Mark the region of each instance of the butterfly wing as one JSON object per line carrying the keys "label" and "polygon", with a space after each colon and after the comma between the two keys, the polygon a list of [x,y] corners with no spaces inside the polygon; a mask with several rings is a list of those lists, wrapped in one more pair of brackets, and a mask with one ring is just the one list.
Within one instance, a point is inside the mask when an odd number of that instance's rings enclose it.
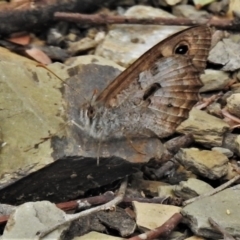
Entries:
{"label": "butterfly wing", "polygon": [[[209,28],[205,26],[199,26],[186,29],[171,36],[159,43],[149,50],[139,58],[116,78],[97,98],[96,100],[107,107],[116,107],[118,106],[136,91],[136,82],[142,72],[147,71],[160,59],[164,57],[172,56],[177,54],[181,54],[189,57],[192,61],[193,66],[200,72],[205,68],[206,62],[210,47],[211,43],[211,32]],[[125,93],[128,88],[127,95]]]}
{"label": "butterfly wing", "polygon": [[147,106],[145,105],[140,111],[144,112],[143,116],[141,119],[143,128],[146,128],[160,137],[166,137],[172,134],[180,123],[188,117],[188,113],[198,100],[198,95],[199,89],[202,85],[202,84],[199,78],[199,72],[193,65],[191,59],[187,56],[175,55],[177,56],[166,57],[162,58],[153,64],[152,68],[148,71],[145,71],[140,77],[138,81],[145,94],[143,98],[145,102],[148,102]]}

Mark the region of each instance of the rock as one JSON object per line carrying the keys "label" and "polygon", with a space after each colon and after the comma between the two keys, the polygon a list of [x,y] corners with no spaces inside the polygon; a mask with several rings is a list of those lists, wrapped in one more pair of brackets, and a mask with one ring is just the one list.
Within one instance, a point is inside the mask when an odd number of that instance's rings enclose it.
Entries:
{"label": "rock", "polygon": [[160,186],[157,188],[158,192],[158,196],[162,198],[169,197],[173,197],[174,199],[175,195],[173,191],[175,190],[176,186],[177,185],[170,185],[168,186]]}
{"label": "rock", "polygon": [[[3,137],[2,141],[6,143],[1,150],[0,184],[9,184],[14,180],[21,178],[29,173],[37,170],[45,164],[53,162],[51,154],[52,150],[50,140],[42,141],[41,145],[34,149],[34,144],[49,136],[49,132],[62,134],[60,130],[64,123],[62,116],[62,106],[61,93],[59,89],[62,85],[60,81],[52,75],[45,69],[37,67],[37,63],[21,56],[8,51],[8,50],[0,47],[0,63],[1,83],[0,87],[1,97],[0,95],[1,108],[6,110],[0,112],[1,128]],[[60,68],[55,73],[58,75],[63,76],[64,69]],[[35,134],[25,134],[29,131]],[[21,170],[22,174],[17,173]]]}
{"label": "rock", "polygon": [[233,18],[234,17],[233,12],[233,11],[236,12],[240,12],[240,2],[235,0],[229,0],[228,3],[228,10],[227,15],[229,18]]}
{"label": "rock", "polygon": [[[100,56],[92,55],[83,55],[85,56],[80,56],[69,58],[65,63],[66,66],[67,64],[68,68],[70,68],[83,64],[89,64],[94,63],[100,65],[104,65],[111,66],[120,70],[121,71],[125,70],[125,68],[120,66],[114,62],[110,60],[104,58]],[[54,65],[56,65],[59,63],[55,63],[50,66],[52,66],[51,69],[54,70],[55,70]],[[70,76],[66,76],[66,78],[68,77]]]}
{"label": "rock", "polygon": [[170,233],[167,237],[168,240],[176,240],[185,239],[186,235],[186,234],[187,233],[178,231],[174,231]]}
{"label": "rock", "polygon": [[0,204],[0,216],[5,215],[9,215],[14,212],[17,207],[12,205],[6,204]]}
{"label": "rock", "polygon": [[211,151],[216,151],[221,153],[225,155],[226,157],[231,158],[233,156],[233,152],[230,150],[226,148],[220,147],[215,147],[211,149],[213,150]]}
{"label": "rock", "polygon": [[184,239],[185,240],[204,240],[206,239],[198,236],[192,236]]}
{"label": "rock", "polygon": [[227,134],[226,134],[223,140],[223,142],[222,147],[226,148],[230,150],[236,154],[236,155],[240,156],[240,136],[237,134],[233,134],[229,133]]}
{"label": "rock", "polygon": [[181,208],[179,207],[167,205],[150,203],[143,203],[134,201],[133,204],[134,209],[136,214],[136,221],[139,228],[143,227],[149,229],[153,229],[160,226],[168,220],[173,214],[178,213],[180,212]]}
{"label": "rock", "polygon": [[[37,233],[42,231],[49,227],[54,225],[67,219],[65,212],[56,207],[56,205],[47,201],[43,201],[39,202],[29,202],[18,206],[16,210],[11,214],[9,219],[5,228],[1,240],[9,239],[34,239]],[[61,233],[68,227],[65,225],[52,232],[42,239],[59,239]]]}
{"label": "rock", "polygon": [[194,6],[185,4],[180,4],[182,5],[177,5],[172,8],[172,11],[173,15],[180,17],[184,17],[190,19],[196,19],[205,18],[205,19],[209,17],[210,15],[207,11],[203,10],[197,10]]}
{"label": "rock", "polygon": [[200,78],[204,85],[200,90],[200,92],[204,92],[220,90],[224,89],[229,82],[230,82],[229,73],[223,72],[225,71],[206,69],[208,70],[205,70],[204,74],[201,75]]}
{"label": "rock", "polygon": [[215,151],[201,150],[195,148],[185,149],[182,148],[175,156],[175,159],[178,161],[187,169],[198,175],[211,179],[217,179],[227,174],[228,168],[228,158],[223,154]]}
{"label": "rock", "polygon": [[94,240],[124,240],[124,238],[123,238],[112,236],[105,234],[93,231],[91,232],[90,232],[82,236],[78,237],[74,237],[73,240],[91,240],[89,239]]}
{"label": "rock", "polygon": [[239,43],[234,42],[231,38],[226,38],[216,44],[216,46],[210,51],[208,59],[211,62],[215,64],[220,64],[224,66],[221,69],[221,70],[226,71],[234,71],[240,68],[240,57],[237,53],[240,51],[240,47]]}
{"label": "rock", "polygon": [[211,103],[208,107],[207,105],[207,112],[211,115],[215,116],[219,118],[222,118],[223,115],[222,114],[221,104],[217,102],[215,102]]}
{"label": "rock", "polygon": [[128,215],[126,211],[124,209],[117,207],[116,207],[114,211],[99,211],[96,215],[96,216],[103,225],[110,229],[112,229],[116,231],[121,235],[119,236],[126,237],[132,235],[136,229],[136,223],[134,219]]}
{"label": "rock", "polygon": [[212,239],[219,239],[223,236],[217,232],[211,226],[208,221],[209,216],[230,234],[235,237],[240,237],[240,227],[239,220],[240,212],[239,203],[240,189],[240,185],[235,186],[227,189],[212,196],[206,197],[192,203],[184,207],[181,212],[184,217],[185,221],[191,229],[196,235]]}
{"label": "rock", "polygon": [[196,7],[200,8],[208,4],[211,4],[209,3],[216,1],[214,0],[193,0],[194,3]]}
{"label": "rock", "polygon": [[222,144],[224,134],[226,133],[229,128],[229,125],[222,120],[195,108],[193,108],[190,112],[189,118],[183,122],[178,126],[177,131],[184,134],[193,134],[194,138],[197,143],[200,143],[209,148],[210,147],[221,146]]}
{"label": "rock", "polygon": [[65,39],[68,41],[75,42],[76,41],[78,37],[76,33],[71,33],[71,32],[67,35],[66,35]]}
{"label": "rock", "polygon": [[[167,26],[145,25],[147,26],[139,25],[133,25],[129,24],[127,25],[114,25],[110,31],[109,31],[104,40],[97,48],[95,54],[114,61],[122,66],[126,67],[133,62],[145,52],[156,44],[160,41],[164,39],[168,36],[174,33],[183,29],[183,27],[175,26]],[[138,5],[130,8],[126,11],[125,16],[132,17],[137,17],[141,18],[148,17],[160,17],[173,18],[174,16],[160,9],[147,6],[142,6]]]}
{"label": "rock", "polygon": [[229,112],[230,113],[240,118],[240,93],[235,93],[237,94],[233,94],[228,98],[227,99],[227,108]]}
{"label": "rock", "polygon": [[238,165],[237,161],[233,160],[231,160],[228,164],[228,170],[227,175],[224,176],[224,180],[228,181],[232,179],[233,178],[238,175],[238,172],[236,170],[236,166],[238,166]]}
{"label": "rock", "polygon": [[95,48],[97,46],[98,42],[93,39],[92,39],[88,37],[84,38],[76,42],[69,42],[68,45],[69,45],[68,49],[69,53],[70,53],[74,55],[76,55],[77,54],[85,51],[88,50]]}
{"label": "rock", "polygon": [[209,5],[207,8],[210,12],[215,14],[218,15],[225,16],[228,11],[229,7],[229,0],[224,0],[220,1],[216,1],[210,4]]}
{"label": "rock", "polygon": [[218,42],[225,38],[229,38],[230,34],[229,32],[218,30],[216,30],[212,35],[211,47],[214,48],[217,44]]}
{"label": "rock", "polygon": [[176,186],[174,190],[173,189],[175,195],[184,199],[185,200],[198,196],[202,194],[213,190],[213,187],[212,187],[208,184],[205,182],[198,179],[193,178],[189,178],[187,181],[183,181],[177,186]]}
{"label": "rock", "polygon": [[140,179],[134,179],[131,183],[131,188],[136,190],[136,189],[144,193],[151,194],[152,196],[156,196],[158,192],[158,188],[160,188],[164,186],[167,186],[168,184],[164,182],[157,181],[153,181]]}
{"label": "rock", "polygon": [[[125,12],[125,16],[132,17],[130,16],[134,17],[134,16],[139,18],[150,17],[156,17],[160,15],[161,17],[168,18],[175,18],[175,16],[166,11],[163,11],[162,9],[150,7],[150,6],[137,5],[130,8]],[[142,24],[141,26],[143,27]]]}
{"label": "rock", "polygon": [[162,0],[164,1],[161,0],[159,1],[158,1],[161,6],[173,6],[182,2],[184,0]]}

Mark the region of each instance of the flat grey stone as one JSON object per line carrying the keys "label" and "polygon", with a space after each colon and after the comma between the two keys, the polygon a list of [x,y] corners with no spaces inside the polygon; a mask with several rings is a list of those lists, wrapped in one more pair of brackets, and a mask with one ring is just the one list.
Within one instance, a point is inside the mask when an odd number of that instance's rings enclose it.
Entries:
{"label": "flat grey stone", "polygon": [[234,71],[238,69],[240,69],[240,55],[235,53],[237,53],[240,51],[240,47],[239,43],[235,42],[230,38],[226,38],[216,44],[216,46],[210,51],[208,59],[211,62],[215,64],[219,64],[223,65],[222,69],[220,70],[229,71]]}
{"label": "flat grey stone", "polygon": [[234,186],[212,196],[206,197],[190,204],[184,207],[181,211],[187,224],[196,235],[208,238],[218,239],[223,237],[213,229],[208,222],[208,218],[210,217],[222,227],[230,234],[235,237],[240,237],[240,184],[235,186]]}
{"label": "flat grey stone", "polygon": [[210,15],[207,11],[203,10],[199,10],[194,7],[194,6],[186,4],[181,4],[173,7],[172,12],[175,16],[188,18],[193,20],[196,19],[205,18],[205,19],[209,17]]}
{"label": "flat grey stone", "polygon": [[213,187],[208,184],[205,182],[198,179],[192,178],[190,178],[186,181],[179,182],[181,183],[173,189],[174,194],[179,197],[183,198],[185,200],[198,196],[205,193],[213,190]]}

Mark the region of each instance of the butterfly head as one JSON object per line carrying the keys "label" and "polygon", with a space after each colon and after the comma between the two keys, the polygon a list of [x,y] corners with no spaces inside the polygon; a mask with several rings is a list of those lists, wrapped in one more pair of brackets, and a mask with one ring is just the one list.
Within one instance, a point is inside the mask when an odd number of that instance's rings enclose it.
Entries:
{"label": "butterfly head", "polygon": [[104,120],[107,113],[107,109],[104,107],[100,105],[95,102],[91,101],[91,102],[86,103],[81,106],[79,112],[79,118],[78,120],[79,124],[79,128],[85,133],[96,139],[101,139],[103,135],[105,135],[106,128],[105,124],[106,125]]}

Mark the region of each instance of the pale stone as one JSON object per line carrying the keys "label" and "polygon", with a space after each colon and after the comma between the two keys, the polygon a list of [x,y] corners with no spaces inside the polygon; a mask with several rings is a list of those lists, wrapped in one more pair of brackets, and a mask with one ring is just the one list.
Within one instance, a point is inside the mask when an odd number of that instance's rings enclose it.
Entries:
{"label": "pale stone", "polygon": [[228,7],[228,11],[227,16],[231,18],[234,18],[233,11],[239,12],[240,10],[240,1],[238,0],[229,0]]}
{"label": "pale stone", "polygon": [[[182,2],[184,0],[162,0],[164,1],[166,5],[171,6],[173,6],[177,4]],[[161,1],[160,0],[160,2],[161,2]]]}
{"label": "pale stone", "polygon": [[227,97],[227,108],[229,112],[230,113],[240,118],[240,93],[234,93],[236,94],[232,94],[228,99]]}
{"label": "pale stone", "polygon": [[[151,48],[156,44],[170,35],[185,28],[181,26],[166,26],[148,25],[134,24],[120,25],[114,24],[102,43],[97,46],[95,54],[102,56],[107,59],[110,59],[122,66],[127,67],[144,53]],[[174,18],[174,16],[167,12],[160,9],[147,6],[142,6],[134,6],[130,8],[126,11],[125,16],[130,17],[145,18],[157,17]]]}
{"label": "pale stone", "polygon": [[228,131],[229,127],[229,125],[222,120],[207,113],[203,111],[194,108],[190,111],[189,118],[183,122],[178,126],[177,131],[184,134],[193,134],[195,141],[204,145],[208,147],[212,146],[213,147],[217,146],[221,146],[222,144],[224,134]]}
{"label": "pale stone", "polygon": [[137,224],[139,227],[143,227],[149,229],[153,229],[160,226],[168,220],[173,214],[178,213],[180,212],[181,208],[179,207],[167,205],[159,204],[147,203],[143,203],[134,201],[133,204],[134,209],[136,214],[136,220]]}
{"label": "pale stone", "polygon": [[[47,201],[43,201],[39,202],[29,202],[21,205],[17,207],[15,211],[11,214],[3,233],[2,240],[13,239],[34,239],[37,233],[42,231],[49,227],[57,224],[64,221],[68,218],[65,212],[56,207],[56,205]],[[43,238],[41,239],[59,239],[61,234],[69,225],[65,225],[58,228]]]}
{"label": "pale stone", "polygon": [[[84,64],[84,65],[93,63],[95,64],[102,65],[111,66],[120,70],[121,71],[125,70],[125,68],[119,65],[112,61],[107,59],[100,56],[92,55],[82,55],[84,56],[80,56],[69,58],[65,63],[67,66],[67,68],[71,68],[76,66]],[[56,68],[53,66],[57,65],[57,67],[59,63],[56,63],[51,65],[51,69],[53,70]],[[68,77],[70,76],[65,76]],[[58,66],[57,68],[59,68]]]}
{"label": "pale stone", "polygon": [[226,148],[230,150],[236,154],[238,156],[240,156],[240,135],[238,134],[233,134],[229,133],[227,134],[226,134],[223,140],[223,142],[222,147]]}
{"label": "pale stone", "polygon": [[186,169],[190,170],[194,173],[210,179],[217,179],[227,174],[228,168],[228,159],[224,154],[215,151],[201,150],[195,148],[192,148],[188,149],[180,149],[178,153],[175,155],[175,159],[179,161]]}
{"label": "pale stone", "polygon": [[226,38],[221,41],[218,42],[211,50],[209,54],[208,60],[213,63],[216,64],[220,64],[224,66],[220,69],[222,70],[227,71],[234,71],[239,69],[240,67],[240,57],[237,53],[240,51],[240,47],[239,43],[230,38]]}
{"label": "pale stone", "polygon": [[188,18],[191,19],[195,19],[206,18],[210,16],[210,15],[207,11],[203,10],[199,10],[194,7],[194,6],[187,4],[179,4],[181,5],[177,5],[172,8],[172,12],[175,16]]}
{"label": "pale stone", "polygon": [[154,195],[158,193],[158,188],[161,187],[170,185],[164,182],[156,181],[145,180],[141,179],[133,179],[135,180],[131,182],[131,187],[134,188],[139,189],[141,191],[148,192]]}
{"label": "pale stone", "polygon": [[185,240],[204,240],[206,239],[198,236],[192,236],[184,239]]}
{"label": "pale stone", "polygon": [[213,190],[213,187],[208,184],[205,182],[198,179],[192,178],[190,178],[186,181],[182,181],[174,190],[175,195],[184,199],[185,200],[192,198]]}
{"label": "pale stone", "polygon": [[229,73],[227,73],[223,71],[217,70],[216,70],[209,69],[205,70],[204,74],[201,75],[200,78],[204,85],[200,90],[200,92],[206,92],[210,91],[221,90],[230,82]]}
{"label": "pale stone", "polygon": [[91,232],[90,232],[82,236],[72,238],[74,239],[72,240],[122,240],[126,238],[123,238],[112,236],[105,234],[93,231]]}
{"label": "pale stone", "polygon": [[230,150],[226,148],[220,147],[215,147],[211,149],[213,150],[211,151],[216,151],[221,153],[225,155],[225,156],[229,158],[233,156],[233,152]]}
{"label": "pale stone", "polygon": [[69,42],[69,46],[68,50],[71,54],[75,54],[88,50],[95,48],[97,46],[98,42],[93,39],[92,39],[88,37],[87,37],[85,38],[84,38],[76,42]]}
{"label": "pale stone", "polygon": [[166,197],[175,197],[174,191],[176,187],[176,185],[171,185],[167,186],[160,186],[156,189],[158,189],[158,196],[161,197],[165,198]]}
{"label": "pale stone", "polygon": [[216,1],[214,0],[193,0],[194,4],[199,7],[201,7],[205,5],[210,4],[210,3]]}

